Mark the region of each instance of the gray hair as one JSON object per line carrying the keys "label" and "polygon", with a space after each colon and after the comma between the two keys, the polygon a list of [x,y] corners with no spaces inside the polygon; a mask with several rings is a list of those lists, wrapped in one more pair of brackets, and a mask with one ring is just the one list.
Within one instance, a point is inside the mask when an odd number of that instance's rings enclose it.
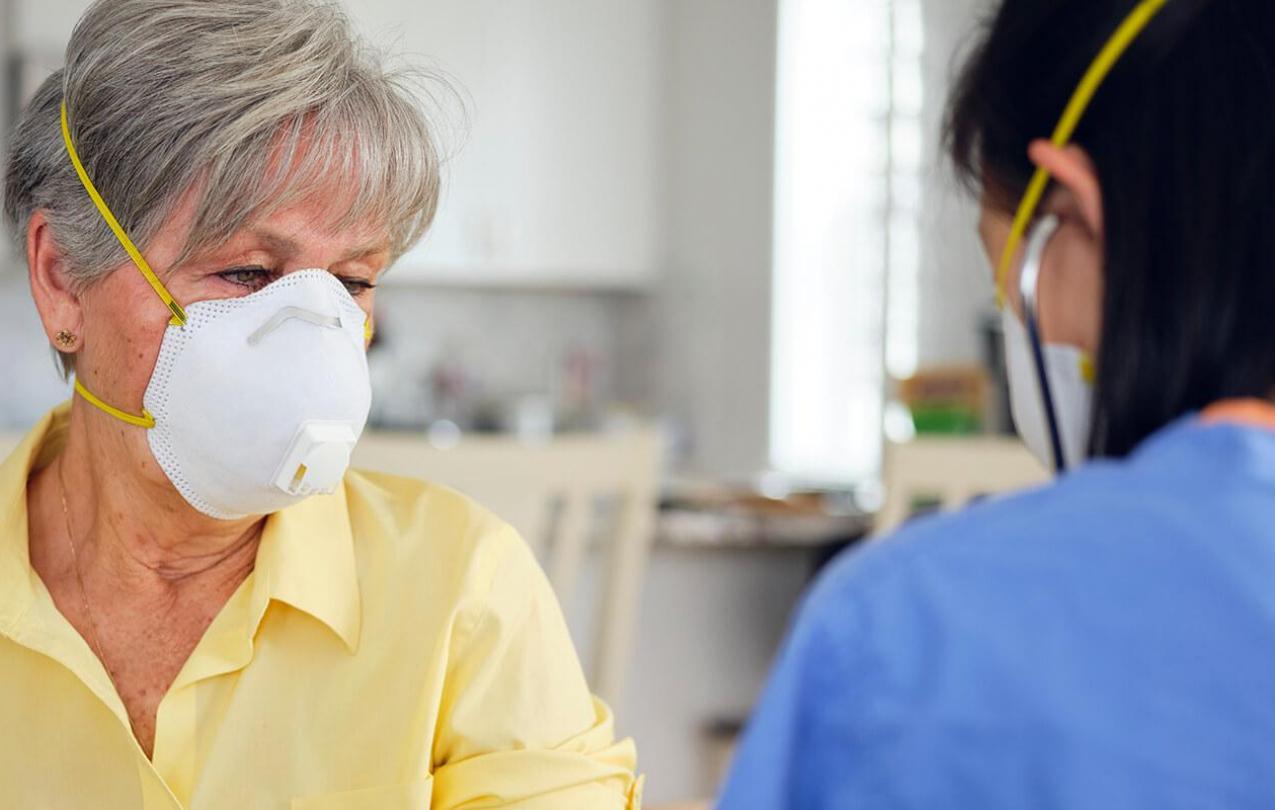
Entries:
{"label": "gray hair", "polygon": [[60,127],[60,106],[65,100],[73,142],[88,174],[126,231],[143,252],[188,192],[196,196],[195,218],[182,259],[225,240],[252,219],[332,187],[335,177],[351,199],[334,227],[368,223],[387,229],[395,259],[422,237],[435,215],[440,191],[440,153],[422,105],[427,75],[412,69],[392,69],[356,34],[337,4],[314,0],[97,0],[78,23],[67,47],[65,65],[41,85],[13,134],[4,177],[4,216],[19,240],[24,240],[32,215],[44,212],[75,284],[86,288],[128,258],[81,185],[66,151]]}

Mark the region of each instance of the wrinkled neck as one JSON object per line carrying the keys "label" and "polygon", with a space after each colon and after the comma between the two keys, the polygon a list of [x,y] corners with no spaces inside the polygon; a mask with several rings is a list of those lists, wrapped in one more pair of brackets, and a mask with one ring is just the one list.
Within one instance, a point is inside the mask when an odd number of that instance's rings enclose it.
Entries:
{"label": "wrinkled neck", "polygon": [[84,571],[109,576],[125,588],[180,587],[187,583],[245,576],[254,562],[264,517],[251,517],[235,520],[218,520],[199,513],[176,490],[150,454],[143,428],[126,425],[78,400],[74,404],[63,451],[47,472],[59,477],[52,482],[60,488],[65,485],[66,507]]}

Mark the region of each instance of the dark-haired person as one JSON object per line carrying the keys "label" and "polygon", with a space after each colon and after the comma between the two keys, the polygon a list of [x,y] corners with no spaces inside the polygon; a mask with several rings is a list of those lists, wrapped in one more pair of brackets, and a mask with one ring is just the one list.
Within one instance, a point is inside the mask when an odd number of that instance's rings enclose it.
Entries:
{"label": "dark-haired person", "polygon": [[1264,0],[1004,0],[955,87],[947,136],[956,165],[982,195],[982,234],[1003,302],[1016,415],[1028,444],[1065,472],[1052,486],[911,525],[896,536],[835,562],[806,600],[735,762],[720,805],[725,810],[800,808],[1084,808],[1275,808],[1275,377],[1275,4]]}

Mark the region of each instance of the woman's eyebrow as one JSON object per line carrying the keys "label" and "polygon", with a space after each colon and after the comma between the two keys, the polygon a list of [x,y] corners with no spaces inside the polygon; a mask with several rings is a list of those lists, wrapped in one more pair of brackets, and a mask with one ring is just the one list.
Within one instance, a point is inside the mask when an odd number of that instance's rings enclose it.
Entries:
{"label": "woman's eyebrow", "polygon": [[286,258],[294,255],[300,251],[298,243],[289,238],[263,230],[253,230],[249,233],[257,240],[282,258]]}
{"label": "woman's eyebrow", "polygon": [[369,256],[381,253],[388,252],[389,248],[387,240],[379,239],[375,241],[366,243],[353,249],[343,257],[340,261],[351,261],[368,257]]}
{"label": "woman's eyebrow", "polygon": [[[251,230],[251,235],[283,259],[296,255],[301,249],[299,244],[291,238],[267,231],[261,230]],[[364,258],[371,255],[388,251],[388,241],[384,239],[378,239],[355,247],[340,258],[337,263]]]}

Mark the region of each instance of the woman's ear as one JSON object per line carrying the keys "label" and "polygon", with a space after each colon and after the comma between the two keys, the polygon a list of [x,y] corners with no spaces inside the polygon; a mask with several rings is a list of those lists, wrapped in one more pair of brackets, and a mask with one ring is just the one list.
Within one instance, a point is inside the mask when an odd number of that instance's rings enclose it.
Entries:
{"label": "woman's ear", "polygon": [[1101,241],[1104,232],[1102,194],[1095,166],[1089,156],[1081,147],[1073,145],[1059,147],[1047,140],[1033,141],[1029,148],[1029,157],[1036,166],[1046,170],[1062,192],[1060,196],[1066,198],[1065,207],[1072,209],[1097,241]]}
{"label": "woman's ear", "polygon": [[1036,141],[1031,145],[1029,155],[1035,164],[1049,172],[1055,183],[1038,213],[1059,215],[1064,225],[1052,239],[1044,260],[1046,270],[1039,279],[1040,312],[1042,332],[1048,341],[1079,347],[1094,356],[1101,340],[1104,285],[1104,230],[1101,186],[1094,165],[1084,150],[1076,146],[1060,148],[1047,141]]}
{"label": "woman's ear", "polygon": [[50,224],[42,211],[37,211],[31,218],[28,226],[26,248],[30,284],[35,302],[48,339],[57,351],[67,354],[77,353],[83,342],[83,311],[80,297],[66,272],[64,255],[54,238]]}

